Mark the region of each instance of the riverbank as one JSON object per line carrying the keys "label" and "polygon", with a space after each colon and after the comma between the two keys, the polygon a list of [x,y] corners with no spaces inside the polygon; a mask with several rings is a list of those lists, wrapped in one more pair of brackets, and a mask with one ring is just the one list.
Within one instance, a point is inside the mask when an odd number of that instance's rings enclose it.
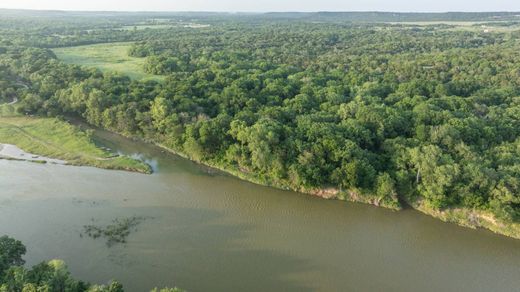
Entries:
{"label": "riverbank", "polygon": [[[412,203],[408,203],[408,206],[420,212],[445,222],[452,223],[473,229],[483,228],[498,234],[518,239],[520,239],[520,223],[506,222],[495,217],[492,213],[479,210],[472,210],[465,208],[449,208],[442,210],[437,210],[429,207],[419,201]],[[320,197],[326,199],[333,199],[347,201],[357,203],[363,203],[398,211],[404,208],[398,201],[397,196],[390,201],[372,194],[365,193],[361,194],[359,190],[351,190],[341,191],[337,188],[307,189],[282,188],[283,189],[291,190],[306,194]],[[208,165],[247,181],[262,185],[280,188],[274,184],[269,184],[263,183],[258,179],[251,175],[235,170],[230,170],[223,167]]]}
{"label": "riverbank", "polygon": [[441,210],[437,210],[429,206],[420,200],[415,201],[409,205],[416,210],[445,222],[452,223],[473,229],[483,228],[491,231],[495,233],[518,239],[520,239],[520,223],[507,222],[498,218],[491,213],[479,210],[464,208],[448,208]]}
{"label": "riverbank", "polygon": [[[326,199],[330,199],[346,201],[357,203],[363,203],[398,211],[404,209],[397,195],[391,195],[390,200],[367,193],[362,193],[358,190],[342,190],[333,187],[309,189],[301,188],[300,189],[259,178],[253,174],[244,172],[240,170],[205,161],[198,161],[193,159],[187,155],[171,149],[164,145],[159,143],[152,143],[163,149],[177,155],[203,165],[214,168],[246,181],[263,186],[273,187],[278,189],[295,191],[301,193],[320,197]],[[433,217],[442,221],[473,229],[483,228],[498,234],[517,239],[520,239],[520,223],[506,222],[497,218],[492,213],[479,210],[472,210],[465,208],[449,208],[442,210],[438,210],[427,206],[419,200],[415,202],[402,202],[406,205],[420,212]]]}
{"label": "riverbank", "polygon": [[[144,141],[153,144],[171,153],[192,161],[218,170],[248,182],[263,186],[272,187],[278,189],[292,191],[308,195],[316,196],[324,199],[337,200],[368,204],[397,211],[403,209],[398,200],[397,196],[389,195],[385,198],[379,197],[373,194],[363,193],[359,190],[341,190],[332,186],[320,188],[297,188],[286,183],[279,181],[275,182],[271,180],[263,178],[263,179],[254,174],[243,171],[237,168],[230,167],[230,166],[209,161],[202,161],[196,160],[182,152],[170,148],[163,144],[151,141]],[[136,137],[128,137],[134,139]]]}
{"label": "riverbank", "polygon": [[92,141],[88,132],[84,132],[64,121],[54,118],[46,118],[19,116],[0,117],[0,142],[3,146],[1,151],[0,158],[44,163],[48,162],[61,164],[81,166],[90,166],[107,169],[131,171],[150,174],[152,170],[150,166],[143,162],[129,157],[111,153],[96,146]]}
{"label": "riverbank", "polygon": [[[131,139],[138,140],[155,145],[166,151],[206,166],[213,168],[241,179],[252,183],[284,190],[290,190],[309,195],[317,196],[325,199],[338,200],[368,204],[397,211],[403,208],[396,194],[379,197],[373,194],[363,193],[359,190],[341,190],[332,186],[321,188],[310,189],[300,188],[295,188],[283,182],[275,182],[265,178],[261,178],[252,173],[245,172],[239,169],[210,161],[200,161],[193,159],[184,153],[172,149],[163,144],[152,141],[145,141],[140,138],[116,133]],[[442,210],[437,210],[426,206],[419,201],[403,203],[418,211],[446,222],[454,223],[458,225],[474,229],[479,228],[487,229],[496,233],[518,239],[520,239],[520,223],[505,222],[494,217],[494,215],[488,212],[458,208],[454,208]],[[74,118],[71,122],[75,125],[90,127],[91,126],[82,121]]]}

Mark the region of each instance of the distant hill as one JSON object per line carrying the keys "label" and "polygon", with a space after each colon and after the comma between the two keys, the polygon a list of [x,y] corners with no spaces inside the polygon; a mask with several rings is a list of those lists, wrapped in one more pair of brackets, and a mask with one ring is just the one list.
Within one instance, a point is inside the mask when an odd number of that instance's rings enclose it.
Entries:
{"label": "distant hill", "polygon": [[289,20],[329,22],[407,22],[432,21],[520,21],[520,12],[456,12],[434,13],[373,12],[280,12],[258,13],[228,13],[206,12],[125,12],[103,11],[88,12],[82,11],[37,10],[28,10],[0,9],[0,16],[5,17],[36,17],[40,18],[51,17],[101,17],[106,18],[115,17],[119,18],[130,17],[139,17],[146,18],[150,17],[171,18],[191,18],[220,19],[224,18],[245,19],[260,19]]}

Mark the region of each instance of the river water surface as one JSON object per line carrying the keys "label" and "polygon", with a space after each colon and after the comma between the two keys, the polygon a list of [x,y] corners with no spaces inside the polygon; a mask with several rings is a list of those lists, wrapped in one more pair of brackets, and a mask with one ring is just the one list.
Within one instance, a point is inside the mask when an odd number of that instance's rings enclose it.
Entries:
{"label": "river water surface", "polygon": [[[156,286],[178,286],[190,291],[467,291],[520,291],[520,241],[493,234],[487,231],[466,229],[439,221],[411,210],[396,212],[367,205],[325,200],[292,192],[277,190],[248,183],[195,164],[146,144],[130,141],[112,134],[98,131],[96,135],[100,144],[122,152],[141,156],[155,168],[155,174],[151,175],[60,165],[43,165],[26,162],[0,160],[0,235],[7,234],[23,241],[29,250],[25,258],[29,266],[55,257],[65,260],[74,276],[91,282],[102,283],[114,278],[123,283],[127,291],[146,291]],[[127,243],[108,247],[104,241],[80,236],[84,224],[108,224],[114,219],[133,216],[152,216],[129,235]]]}

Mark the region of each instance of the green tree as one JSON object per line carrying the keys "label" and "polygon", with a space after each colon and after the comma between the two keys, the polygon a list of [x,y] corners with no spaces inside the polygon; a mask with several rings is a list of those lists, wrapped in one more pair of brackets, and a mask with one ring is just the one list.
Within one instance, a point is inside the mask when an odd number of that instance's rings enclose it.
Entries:
{"label": "green tree", "polygon": [[12,238],[3,235],[0,239],[0,277],[10,266],[22,266],[25,262],[22,257],[26,253],[26,249],[24,245],[19,241]]}

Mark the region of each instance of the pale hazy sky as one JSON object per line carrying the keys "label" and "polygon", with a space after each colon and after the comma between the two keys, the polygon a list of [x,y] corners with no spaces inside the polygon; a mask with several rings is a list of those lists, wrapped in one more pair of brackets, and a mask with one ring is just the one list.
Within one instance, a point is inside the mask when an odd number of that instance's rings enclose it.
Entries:
{"label": "pale hazy sky", "polygon": [[0,8],[46,9],[59,10],[113,10],[136,11],[227,11],[234,12],[238,11],[249,12],[256,11],[260,12],[271,11],[401,11],[408,12],[412,11],[429,12],[458,11],[520,11],[520,0],[0,0]]}

